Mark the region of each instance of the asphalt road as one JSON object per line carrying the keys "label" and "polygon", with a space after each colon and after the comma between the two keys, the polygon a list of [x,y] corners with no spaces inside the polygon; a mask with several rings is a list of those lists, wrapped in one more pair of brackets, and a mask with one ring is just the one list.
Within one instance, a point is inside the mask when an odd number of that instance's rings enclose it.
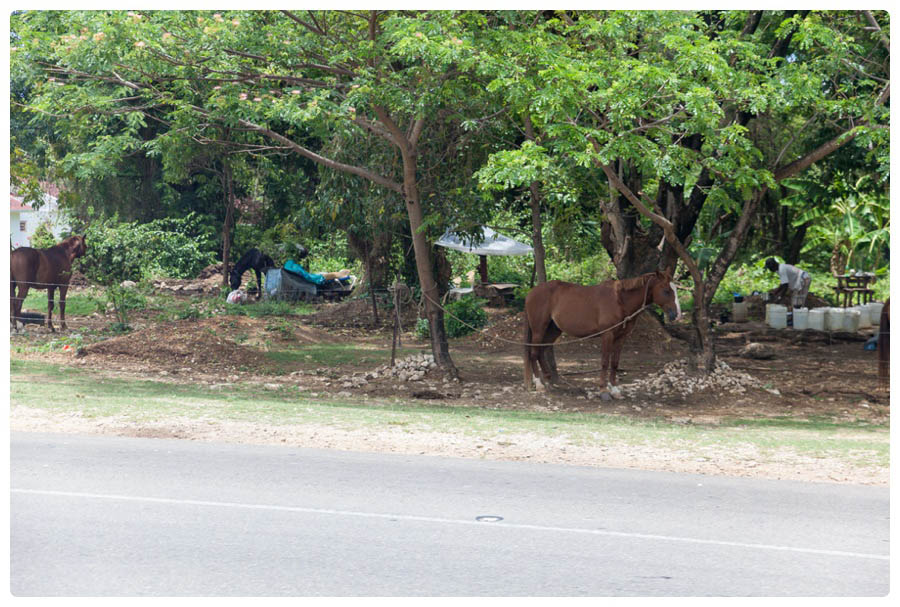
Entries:
{"label": "asphalt road", "polygon": [[163,440],[11,433],[10,591],[16,596],[152,595],[179,596],[706,596],[883,596],[889,592],[889,492],[886,488],[757,480],[550,465]]}

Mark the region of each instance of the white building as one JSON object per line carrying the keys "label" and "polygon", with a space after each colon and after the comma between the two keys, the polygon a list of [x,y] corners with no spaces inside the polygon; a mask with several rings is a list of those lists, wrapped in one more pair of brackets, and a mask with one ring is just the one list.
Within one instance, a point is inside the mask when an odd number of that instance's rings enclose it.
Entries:
{"label": "white building", "polygon": [[71,229],[65,212],[59,209],[57,197],[48,192],[44,192],[44,200],[39,209],[34,210],[31,204],[24,202],[22,197],[10,192],[10,241],[12,248],[31,246],[31,238],[39,226],[45,223],[57,240],[61,240],[61,235]]}

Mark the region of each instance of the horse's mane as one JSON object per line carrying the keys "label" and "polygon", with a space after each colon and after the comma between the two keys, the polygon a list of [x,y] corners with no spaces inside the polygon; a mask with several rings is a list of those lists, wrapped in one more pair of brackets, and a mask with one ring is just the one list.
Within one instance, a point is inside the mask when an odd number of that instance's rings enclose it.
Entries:
{"label": "horse's mane", "polygon": [[624,291],[634,290],[635,289],[644,287],[649,279],[655,274],[653,273],[648,273],[637,277],[618,280],[617,283],[620,289]]}

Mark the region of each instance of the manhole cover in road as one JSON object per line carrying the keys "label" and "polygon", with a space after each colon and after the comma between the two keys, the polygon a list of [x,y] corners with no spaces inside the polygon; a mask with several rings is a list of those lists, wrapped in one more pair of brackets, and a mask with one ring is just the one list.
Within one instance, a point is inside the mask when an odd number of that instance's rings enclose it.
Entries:
{"label": "manhole cover in road", "polygon": [[498,522],[503,520],[503,517],[498,516],[494,515],[483,515],[478,517],[477,515],[476,520],[480,522]]}

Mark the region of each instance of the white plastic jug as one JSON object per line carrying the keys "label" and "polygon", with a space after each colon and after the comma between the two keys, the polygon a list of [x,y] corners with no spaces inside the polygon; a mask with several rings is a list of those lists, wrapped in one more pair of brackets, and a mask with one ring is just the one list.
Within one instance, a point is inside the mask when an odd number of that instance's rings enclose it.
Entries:
{"label": "white plastic jug", "polygon": [[825,329],[825,324],[826,308],[817,308],[809,310],[808,318],[808,328],[813,330],[824,331]]}
{"label": "white plastic jug", "polygon": [[859,330],[860,318],[860,313],[858,310],[850,309],[845,309],[843,316],[843,330],[849,332],[855,332]]}
{"label": "white plastic jug", "polygon": [[733,302],[732,307],[732,317],[734,322],[747,322],[747,301],[742,301],[740,302]]}
{"label": "white plastic jug", "polygon": [[843,324],[844,308],[830,307],[826,308],[825,323],[825,331],[843,331]]}
{"label": "white plastic jug", "polygon": [[768,325],[773,328],[778,329],[782,329],[787,327],[787,310],[786,306],[775,304],[769,304],[772,306],[768,312]]}
{"label": "white plastic jug", "polygon": [[852,308],[860,313],[859,325],[859,329],[866,329],[872,326],[868,307],[864,305],[860,305]]}
{"label": "white plastic jug", "polygon": [[804,330],[809,328],[809,312],[808,308],[794,308],[793,313],[793,328],[796,330]]}
{"label": "white plastic jug", "polygon": [[881,302],[870,302],[866,305],[869,310],[870,321],[873,326],[880,326],[880,321],[882,309],[884,304]]}
{"label": "white plastic jug", "polygon": [[778,304],[772,303],[767,303],[765,310],[765,321],[768,325],[770,321],[770,314],[773,309],[780,308],[784,308],[786,311],[786,307]]}

